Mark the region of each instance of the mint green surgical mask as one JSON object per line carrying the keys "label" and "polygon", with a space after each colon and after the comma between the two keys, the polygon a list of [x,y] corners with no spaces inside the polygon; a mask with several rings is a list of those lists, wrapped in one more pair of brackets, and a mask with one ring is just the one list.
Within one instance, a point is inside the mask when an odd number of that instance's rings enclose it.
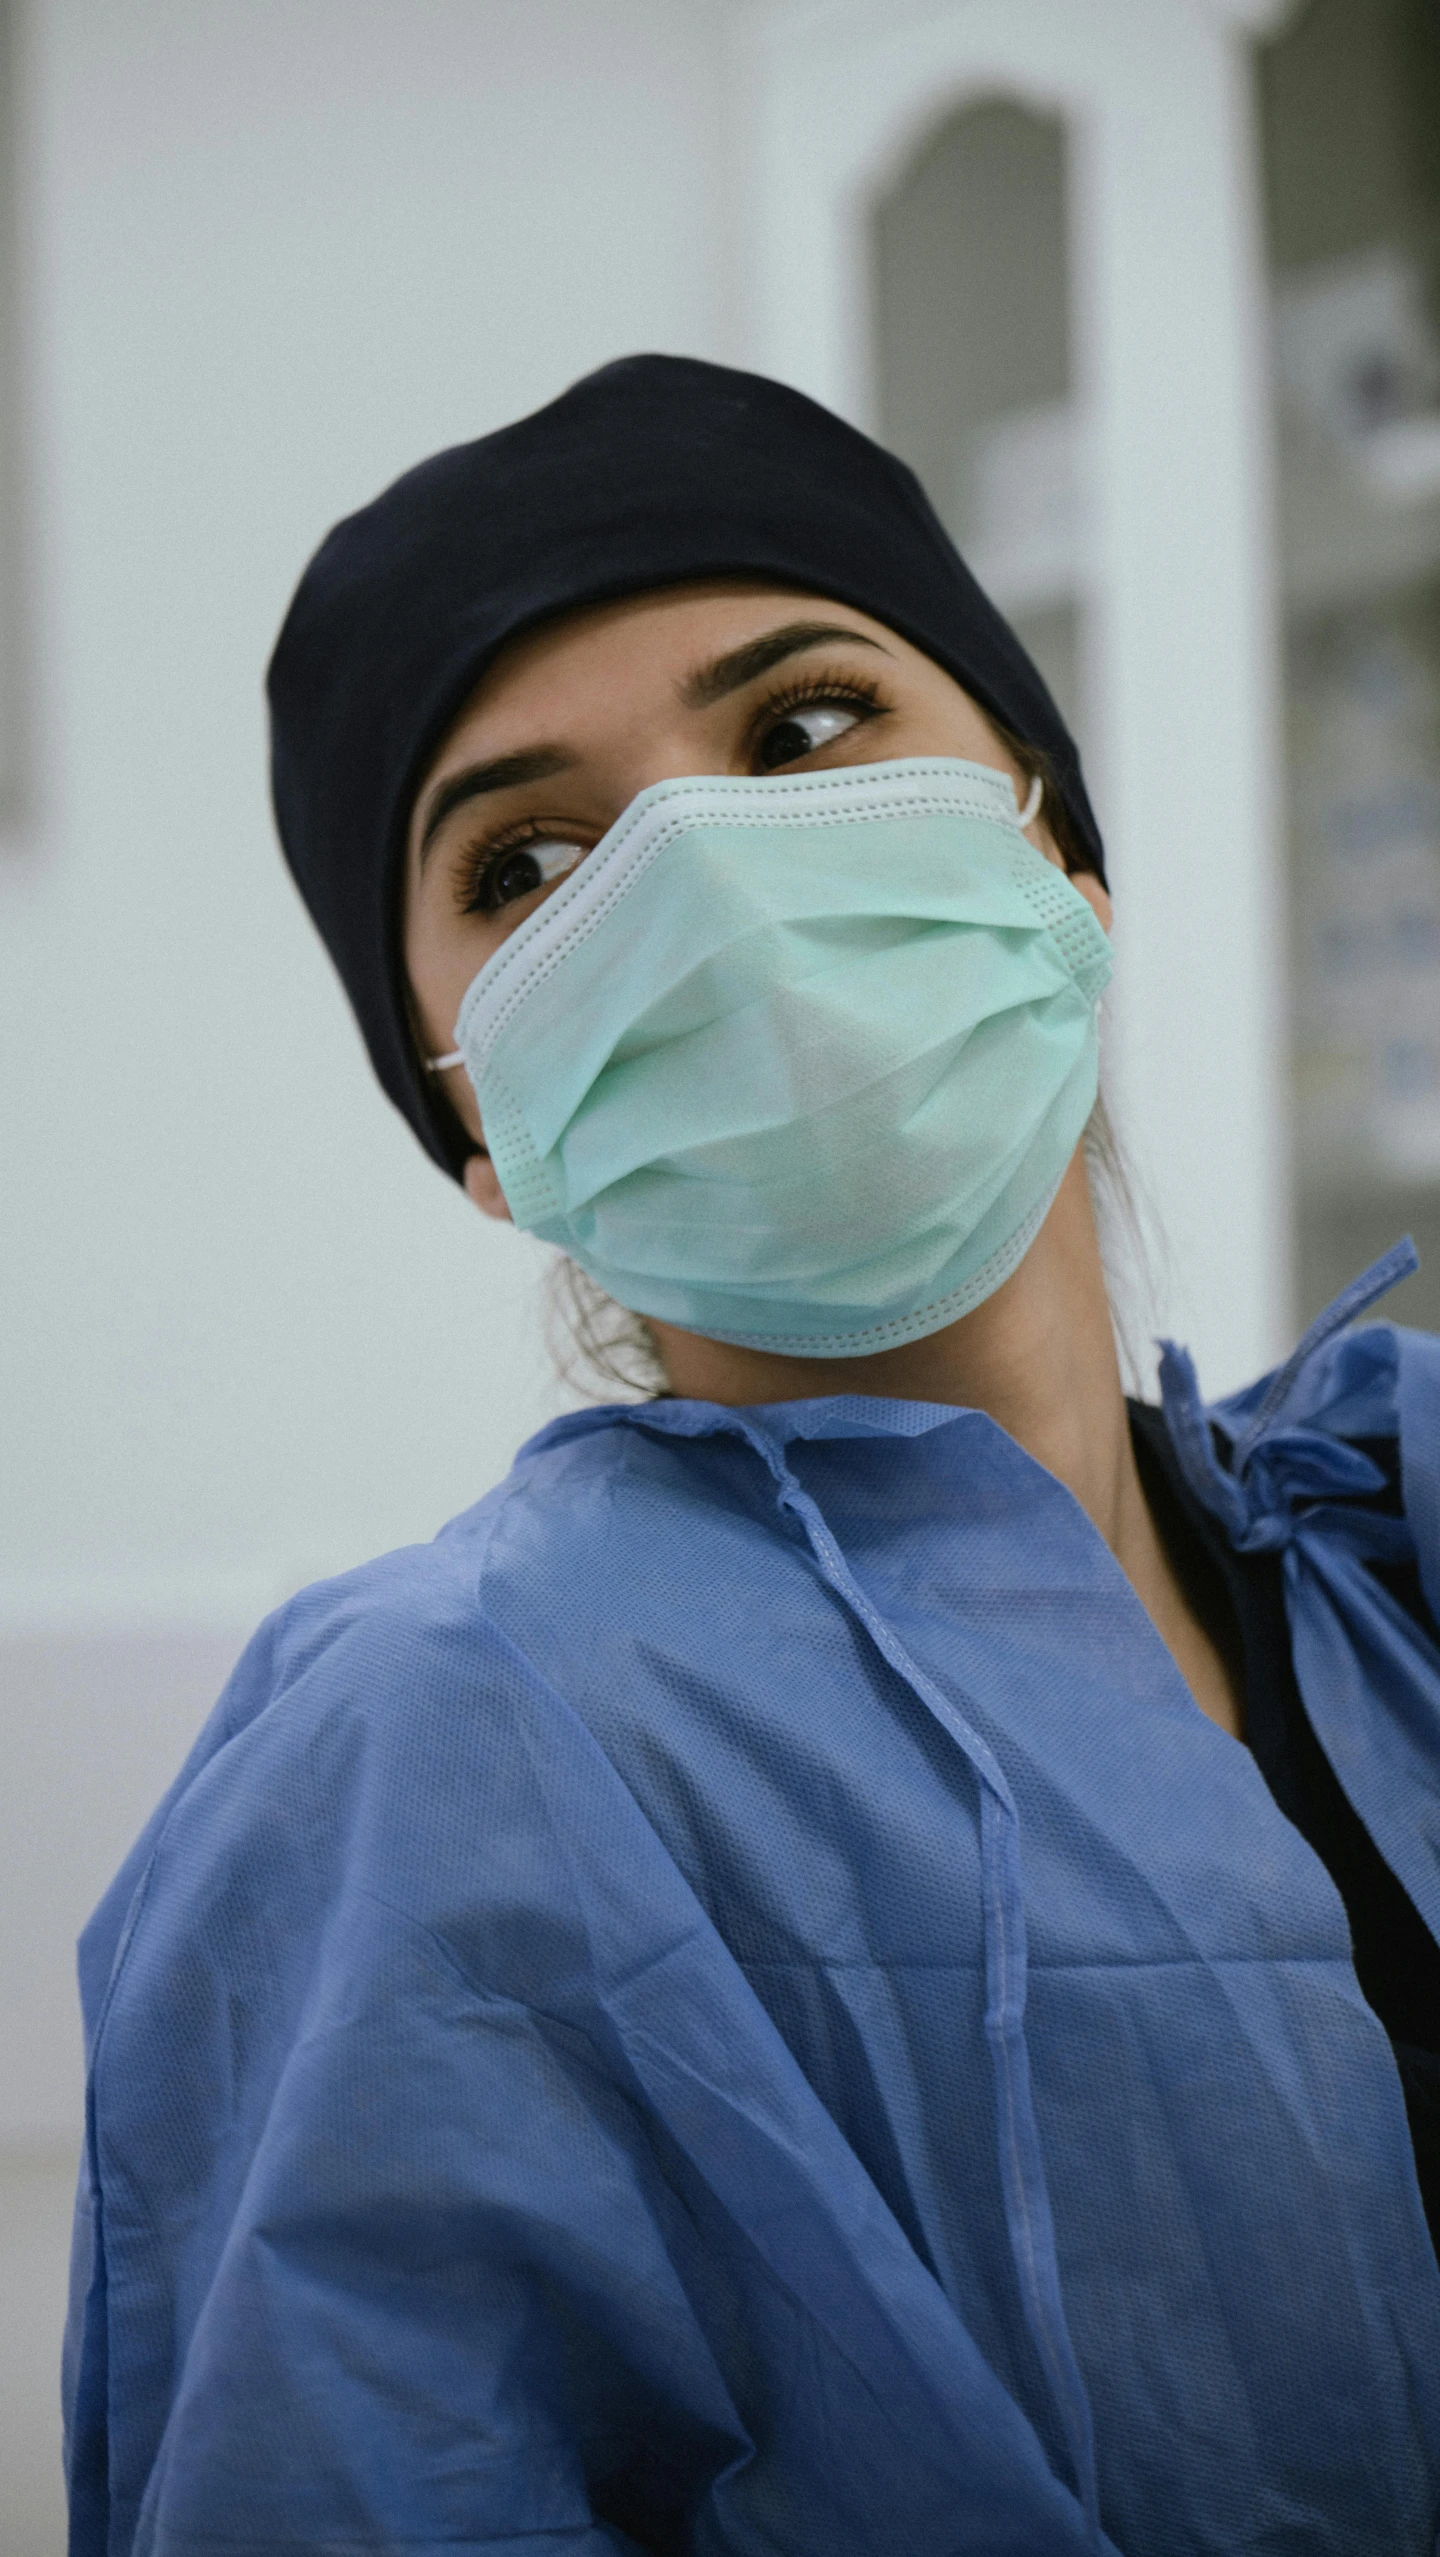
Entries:
{"label": "mint green surgical mask", "polygon": [[1015,1268],[1044,1219],[1096,1098],[1098,998],[1110,975],[1109,943],[1086,901],[1025,838],[1010,779],[994,769],[949,759],[889,762],[816,775],[668,780],[642,792],[602,841],[487,962],[464,995],[454,1036],[480,1105],[487,1147],[515,1222],[562,1248],[624,1307],[715,1339],[792,1354],[858,1356],[935,1331],[985,1300]]}

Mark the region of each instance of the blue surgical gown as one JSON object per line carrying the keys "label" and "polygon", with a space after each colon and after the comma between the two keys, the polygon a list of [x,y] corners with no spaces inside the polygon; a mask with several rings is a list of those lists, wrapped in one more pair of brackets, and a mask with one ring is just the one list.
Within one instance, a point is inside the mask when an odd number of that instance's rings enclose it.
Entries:
{"label": "blue surgical gown", "polygon": [[[81,1943],[90,2102],[65,2367],[75,2557],[276,2557],[301,2550],[598,2557],[639,2549],[731,2557],[1062,2557],[1434,2557],[1440,2502],[1440,2292],[1388,2039],[1358,1991],[1340,1897],[1241,1746],[1202,1715],[1105,1544],[1067,1491],[978,1411],[844,1396],[740,1411],[680,1400],[577,1414],[541,1432],[501,1487],[434,1541],[303,1593],[263,1628]],[[1166,1413],[1187,1472],[1236,1544],[1279,1550],[1304,1703],[1351,1802],[1433,1931],[1440,1922],[1440,1653],[1371,1567],[1405,1549],[1440,1603],[1440,1342],[1379,1324],[1314,1335],[1281,1374],[1206,1412],[1183,1356],[1167,1362]],[[1376,1517],[1359,1440],[1399,1437],[1405,1515]]]}

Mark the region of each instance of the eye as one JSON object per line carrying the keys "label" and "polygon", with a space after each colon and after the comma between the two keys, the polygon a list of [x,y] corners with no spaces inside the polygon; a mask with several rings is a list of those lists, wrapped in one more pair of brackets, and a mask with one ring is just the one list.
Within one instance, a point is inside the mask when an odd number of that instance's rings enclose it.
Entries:
{"label": "eye", "polygon": [[569,841],[539,837],[478,850],[466,861],[468,875],[463,882],[463,903],[465,911],[490,913],[530,895],[563,877],[584,858],[585,847]]}
{"label": "eye", "polygon": [[865,713],[858,707],[848,707],[835,701],[791,708],[763,732],[754,758],[760,771],[771,772],[816,751],[856,725]]}

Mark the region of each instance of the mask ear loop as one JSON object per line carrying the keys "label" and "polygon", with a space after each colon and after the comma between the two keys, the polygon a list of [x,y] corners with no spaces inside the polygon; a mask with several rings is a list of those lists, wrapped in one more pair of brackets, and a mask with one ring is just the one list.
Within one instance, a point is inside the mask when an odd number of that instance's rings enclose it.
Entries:
{"label": "mask ear loop", "polygon": [[436,1075],[465,1063],[463,1052],[456,1050],[447,1054],[422,1060],[424,1069],[429,1074]]}

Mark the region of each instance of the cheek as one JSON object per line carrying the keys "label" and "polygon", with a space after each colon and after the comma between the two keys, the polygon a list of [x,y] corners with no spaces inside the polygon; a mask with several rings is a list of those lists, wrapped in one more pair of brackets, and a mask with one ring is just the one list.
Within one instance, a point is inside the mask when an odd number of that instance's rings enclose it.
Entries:
{"label": "cheek", "polygon": [[437,908],[437,901],[429,897],[413,907],[407,919],[404,947],[406,966],[424,1045],[433,1052],[444,1052],[453,1044],[453,1026],[465,992],[488,953],[471,949],[463,918]]}
{"label": "cheek", "polygon": [[476,1155],[466,1164],[463,1177],[465,1189],[473,1204],[483,1213],[497,1220],[510,1221],[510,1212],[489,1157]]}
{"label": "cheek", "polygon": [[1091,907],[1103,930],[1108,934],[1112,931],[1113,911],[1111,900],[1107,890],[1093,873],[1081,872],[1072,875],[1071,883]]}
{"label": "cheek", "polygon": [[467,1134],[478,1144],[484,1142],[478,1106],[468,1074],[463,1067],[454,1067],[437,1079]]}

